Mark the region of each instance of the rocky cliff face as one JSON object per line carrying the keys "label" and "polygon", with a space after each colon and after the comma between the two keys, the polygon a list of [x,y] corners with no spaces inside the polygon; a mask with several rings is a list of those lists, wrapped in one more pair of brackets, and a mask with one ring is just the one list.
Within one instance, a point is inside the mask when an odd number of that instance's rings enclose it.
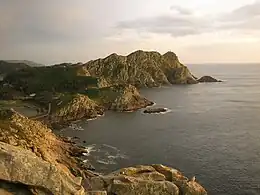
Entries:
{"label": "rocky cliff face", "polygon": [[[105,176],[97,176],[84,168],[75,157],[84,151],[69,142],[65,142],[57,137],[44,125],[37,121],[31,120],[11,110],[0,110],[0,192],[2,193],[14,195],[19,193],[23,195],[27,194],[46,195],[54,194],[57,195],[63,195],[104,194],[131,195],[146,195],[167,194],[171,195],[175,194],[194,195],[207,195],[206,191],[195,180],[190,180],[184,176],[179,171],[161,165],[143,166],[139,166],[122,169]],[[85,190],[83,189],[82,184],[87,184]],[[75,176],[83,176],[84,182],[80,178]],[[85,192],[86,189],[93,192]]]}
{"label": "rocky cliff face", "polygon": [[[80,191],[81,188],[80,183],[80,179],[75,177],[74,175],[79,176],[86,176],[86,171],[74,157],[76,155],[84,151],[83,150],[64,141],[56,137],[46,126],[39,122],[31,120],[11,110],[0,110],[0,140],[1,144],[0,157],[0,179],[5,181],[25,184],[34,190],[42,190],[52,191],[56,187],[61,189],[70,191],[70,188]],[[50,176],[43,174],[46,174],[53,175],[53,179],[45,180]]]}
{"label": "rocky cliff face", "polygon": [[84,65],[89,71],[92,76],[100,77],[104,77],[108,83],[108,84],[112,85],[113,83],[122,84],[131,84],[138,87],[153,87],[162,85],[167,84],[190,84],[197,83],[196,79],[192,75],[186,66],[180,63],[177,56],[172,52],[168,52],[163,55],[157,52],[147,52],[139,50],[130,54],[127,56],[121,56],[116,54],[112,54],[104,59],[100,59],[88,62]]}
{"label": "rocky cliff face", "polygon": [[101,106],[97,105],[97,103],[89,98],[88,96],[80,94],[74,94],[76,95],[72,95],[71,99],[63,104],[53,112],[50,117],[51,118],[51,122],[54,123],[59,124],[66,123],[77,120],[82,119],[94,118],[100,115],[104,115],[104,108]]}
{"label": "rocky cliff face", "polygon": [[113,86],[99,89],[99,93],[98,98],[95,100],[99,103],[98,104],[102,106],[106,109],[117,111],[133,111],[142,108],[144,108],[153,104],[152,102],[141,96],[137,89],[134,86],[130,85],[115,85]]}
{"label": "rocky cliff face", "polygon": [[21,183],[31,188],[32,192],[39,194],[44,194],[67,195],[71,194],[80,195],[85,195],[84,190],[81,184],[81,179],[68,174],[64,171],[48,161],[44,161],[40,158],[36,156],[33,152],[15,147],[2,142],[0,142],[0,179],[12,183]]}

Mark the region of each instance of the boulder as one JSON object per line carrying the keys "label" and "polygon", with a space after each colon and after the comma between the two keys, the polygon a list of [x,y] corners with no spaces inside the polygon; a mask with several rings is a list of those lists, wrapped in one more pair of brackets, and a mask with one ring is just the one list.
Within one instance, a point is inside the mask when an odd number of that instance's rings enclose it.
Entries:
{"label": "boulder", "polygon": [[144,109],[144,113],[152,114],[155,113],[162,113],[167,112],[167,108],[149,108],[145,110]]}
{"label": "boulder", "polygon": [[195,180],[190,180],[181,174],[178,170],[168,167],[161,165],[152,165],[150,166],[140,166],[125,168],[117,171],[105,176],[92,177],[90,181],[93,190],[106,190],[108,194],[125,195],[180,195],[178,194],[187,195],[207,195],[206,190],[199,184]]}
{"label": "boulder", "polygon": [[223,82],[221,81],[216,79],[210,76],[205,76],[201,77],[199,80],[198,78],[198,82],[202,83],[211,82]]}
{"label": "boulder", "polygon": [[81,179],[73,177],[70,173],[70,176],[67,172],[57,168],[56,166],[36,156],[33,152],[1,142],[0,143],[0,179],[9,182],[16,183],[20,183],[31,187],[35,187],[36,191],[38,189],[46,194],[65,195],[75,194],[76,195],[81,195],[85,194],[83,187],[81,185]]}

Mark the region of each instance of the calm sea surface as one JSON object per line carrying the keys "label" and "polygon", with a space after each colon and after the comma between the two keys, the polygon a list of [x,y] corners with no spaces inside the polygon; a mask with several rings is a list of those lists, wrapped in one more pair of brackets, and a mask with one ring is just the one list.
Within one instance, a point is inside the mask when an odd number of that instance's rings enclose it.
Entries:
{"label": "calm sea surface", "polygon": [[211,75],[226,82],[220,83],[189,85],[183,85],[153,89],[145,89],[140,92],[149,99],[155,101],[157,106],[171,109],[170,113],[157,115],[146,115],[141,111],[130,113],[120,113],[108,112],[105,116],[93,121],[81,122],[77,124],[85,129],[80,131],[65,129],[62,133],[68,136],[78,136],[91,151],[89,158],[98,171],[108,172],[119,168],[136,164],[148,164],[159,163],[171,166],[180,170],[188,177],[196,176],[197,180],[207,189],[210,195],[249,195],[260,194],[260,65],[248,65],[190,65],[189,67],[196,76]]}

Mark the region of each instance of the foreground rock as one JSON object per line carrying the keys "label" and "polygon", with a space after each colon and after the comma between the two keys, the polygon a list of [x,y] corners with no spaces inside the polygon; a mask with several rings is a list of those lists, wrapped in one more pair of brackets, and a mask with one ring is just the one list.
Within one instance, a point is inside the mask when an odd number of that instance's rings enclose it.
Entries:
{"label": "foreground rock", "polygon": [[[32,194],[48,195],[52,194],[59,195],[81,195],[85,194],[103,195],[107,194],[126,195],[168,195],[177,195],[181,194],[188,195],[207,195],[206,191],[197,183],[193,180],[191,181],[185,177],[178,171],[162,165],[142,166],[133,167],[122,169],[105,176],[97,176],[97,174],[87,170],[86,166],[79,157],[85,151],[71,144],[69,140],[65,142],[54,135],[46,126],[39,122],[31,120],[19,114],[12,110],[0,110],[0,192],[13,195],[18,194],[23,191],[23,195],[34,193]],[[84,188],[89,191],[85,192]]]}
{"label": "foreground rock", "polygon": [[202,83],[211,82],[223,82],[221,81],[216,79],[210,76],[205,76],[201,77],[199,80],[198,78],[198,82]]}
{"label": "foreground rock", "polygon": [[125,168],[105,176],[94,177],[90,180],[93,190],[106,190],[109,194],[124,195],[181,195],[207,195],[206,190],[199,184],[196,181],[190,180],[184,176],[177,170],[161,165],[152,165],[150,166],[140,166]]}
{"label": "foreground rock", "polygon": [[81,185],[81,178],[76,178],[72,175],[61,169],[58,169],[55,165],[43,160],[35,155],[33,152],[17,147],[12,146],[2,142],[0,142],[0,179],[6,181],[14,183],[21,183],[28,186],[35,187],[34,191],[39,191],[43,194],[68,195],[72,194],[77,195],[81,195],[85,194],[82,186]]}
{"label": "foreground rock", "polygon": [[167,112],[168,109],[166,108],[149,108],[145,110],[144,109],[144,113],[150,114],[157,113],[162,113]]}
{"label": "foreground rock", "polygon": [[[25,162],[32,163],[30,168],[38,167],[43,169],[48,166],[53,171],[59,172],[59,174],[63,174],[76,181],[75,176],[79,176],[85,178],[93,175],[88,172],[84,163],[75,157],[81,156],[82,152],[86,152],[84,150],[71,144],[70,142],[65,142],[54,135],[51,130],[40,122],[28,119],[29,118],[23,116],[12,110],[0,110],[0,142],[2,142],[10,145],[8,150],[8,146],[2,147],[1,163],[5,163],[4,159],[15,159],[14,163],[22,163],[19,165],[30,166],[30,164],[26,164]],[[28,167],[21,167],[16,169],[13,167],[19,174],[22,174],[21,179],[19,182],[26,185],[34,190],[38,190],[38,186],[29,185],[31,177],[38,177],[41,172],[37,173],[38,169],[30,172]],[[15,182],[15,181],[10,180],[8,173],[3,172],[1,179],[3,180]],[[10,164],[2,164],[5,168],[1,168],[0,171],[8,171],[7,166],[14,166]],[[51,185],[61,185],[59,180],[52,180],[49,182],[55,182]],[[16,151],[18,156],[21,154],[20,159],[15,158]],[[68,182],[67,188],[69,189],[73,185]],[[16,146],[17,150],[14,149],[10,146]],[[34,157],[29,153],[35,153]],[[29,159],[25,159],[27,155]],[[53,184],[56,182],[60,184]],[[48,182],[45,179],[44,182]]]}

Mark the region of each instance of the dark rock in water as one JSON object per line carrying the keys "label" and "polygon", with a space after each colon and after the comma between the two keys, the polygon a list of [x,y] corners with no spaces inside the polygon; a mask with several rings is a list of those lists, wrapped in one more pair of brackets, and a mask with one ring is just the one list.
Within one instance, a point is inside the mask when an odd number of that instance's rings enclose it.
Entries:
{"label": "dark rock in water", "polygon": [[144,113],[152,114],[153,113],[162,113],[167,111],[167,108],[149,108],[145,110],[144,109]]}
{"label": "dark rock in water", "polygon": [[84,143],[86,143],[85,139],[83,142]]}
{"label": "dark rock in water", "polygon": [[223,82],[221,81],[216,79],[210,76],[205,76],[201,77],[199,80],[198,78],[198,82],[202,83],[209,82]]}

